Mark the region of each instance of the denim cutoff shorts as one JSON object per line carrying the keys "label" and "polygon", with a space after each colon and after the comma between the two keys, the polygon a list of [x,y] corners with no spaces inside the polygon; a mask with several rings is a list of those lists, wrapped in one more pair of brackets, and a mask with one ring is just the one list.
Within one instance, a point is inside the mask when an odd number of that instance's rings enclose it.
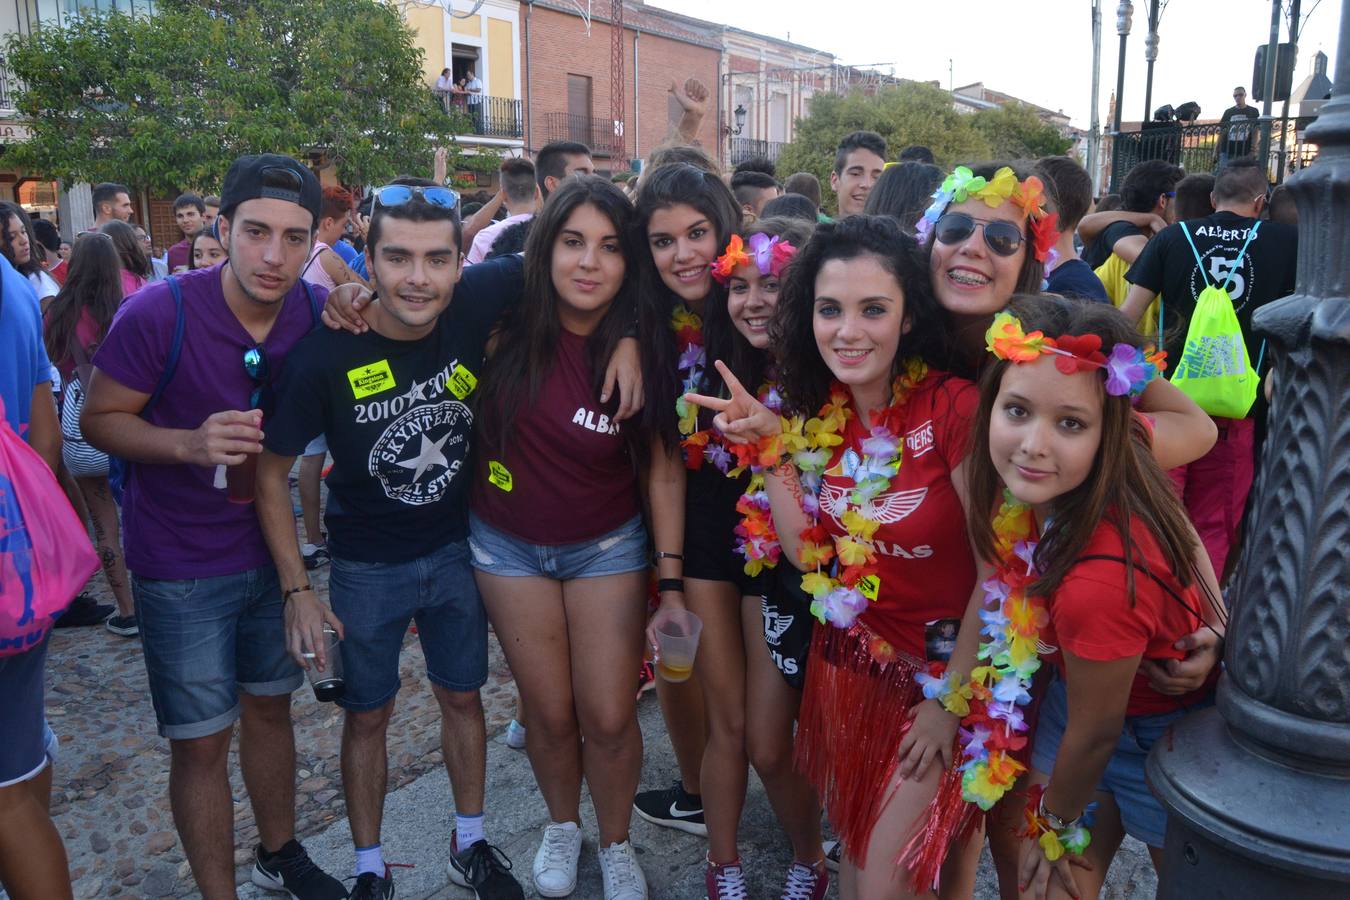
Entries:
{"label": "denim cutoff shorts", "polygon": [[532,576],[563,580],[621,574],[645,570],[650,567],[647,536],[640,516],[634,517],[609,533],[581,542],[558,545],[536,544],[495,529],[479,518],[470,514],[470,543],[473,568],[492,575],[514,577]]}

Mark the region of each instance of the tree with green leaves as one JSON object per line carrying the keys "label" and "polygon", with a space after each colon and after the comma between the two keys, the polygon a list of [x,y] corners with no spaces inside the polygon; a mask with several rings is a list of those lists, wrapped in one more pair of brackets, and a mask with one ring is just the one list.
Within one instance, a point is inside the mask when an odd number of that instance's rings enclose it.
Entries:
{"label": "tree with green leaves", "polygon": [[161,193],[215,189],[232,159],[243,153],[277,152],[334,165],[344,184],[374,184],[401,173],[429,173],[436,144],[451,146],[451,171],[460,164],[452,134],[469,131],[467,116],[446,114],[423,79],[422,52],[394,7],[373,0],[162,0],[155,15],[133,17],[118,13],[74,16],[63,28],[50,25],[11,38],[6,52],[20,86],[16,105],[29,122],[33,138],[11,149],[7,163],[69,181],[117,180]]}
{"label": "tree with green leaves", "polygon": [[802,170],[814,174],[821,180],[823,200],[828,208],[837,209],[837,200],[828,185],[838,143],[843,136],[856,130],[872,130],[886,139],[893,159],[909,144],[930,147],[940,168],[948,169],[959,163],[996,158],[1018,158],[1062,153],[1069,145],[1057,143],[1045,152],[1003,154],[999,150],[1012,144],[1004,135],[1005,126],[1023,146],[1051,146],[1043,134],[1027,127],[1021,114],[1024,110],[1046,131],[1057,137],[1057,131],[1040,123],[1029,109],[1019,109],[1009,120],[997,116],[982,124],[978,121],[983,112],[972,115],[959,112],[953,107],[951,94],[929,83],[905,82],[869,94],[856,90],[846,95],[818,94],[811,101],[809,116],[797,122],[795,140],[783,148],[776,169],[784,175]]}
{"label": "tree with green leaves", "polygon": [[1048,156],[1066,155],[1072,146],[1072,141],[1063,137],[1058,130],[1042,121],[1031,106],[1015,103],[977,111],[971,118],[972,124],[988,141],[994,159],[1035,159]]}

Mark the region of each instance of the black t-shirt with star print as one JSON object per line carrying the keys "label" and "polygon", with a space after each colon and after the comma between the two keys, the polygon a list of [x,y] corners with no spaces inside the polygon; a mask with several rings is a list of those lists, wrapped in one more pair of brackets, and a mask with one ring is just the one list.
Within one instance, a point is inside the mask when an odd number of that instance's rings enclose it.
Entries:
{"label": "black t-shirt with star print", "polygon": [[299,455],[313,438],[325,434],[334,465],[326,480],[329,491],[325,518],[331,554],[346,560],[373,563],[407,562],[467,536],[467,490],[472,471],[470,456],[474,406],[488,338],[503,311],[519,299],[523,286],[521,258],[513,255],[466,268],[447,309],[430,335],[415,341],[395,341],[370,331],[360,335],[319,327],[291,350],[278,392],[277,410],[267,425],[264,446],[282,456]]}

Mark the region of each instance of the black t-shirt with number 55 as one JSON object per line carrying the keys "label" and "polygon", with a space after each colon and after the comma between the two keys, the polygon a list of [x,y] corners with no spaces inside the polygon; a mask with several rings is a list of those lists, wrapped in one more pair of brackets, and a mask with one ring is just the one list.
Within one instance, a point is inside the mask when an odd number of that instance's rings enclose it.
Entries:
{"label": "black t-shirt with number 55", "polygon": [[450,303],[430,335],[415,341],[394,341],[371,331],[358,335],[319,327],[291,350],[279,389],[276,412],[266,427],[265,448],[282,456],[298,456],[313,438],[325,434],[333,461],[325,519],[332,555],[348,560],[373,563],[404,563],[467,536],[467,491],[473,469],[470,458],[474,403],[488,338],[503,312],[520,297],[523,286],[521,257],[513,255],[466,268]]}
{"label": "black t-shirt with number 55", "polygon": [[[1227,212],[1217,212],[1205,218],[1176,223],[1164,229],[1149,242],[1125,276],[1128,281],[1164,296],[1164,342],[1171,371],[1181,356],[1189,323],[1198,297],[1208,283],[1221,285],[1232,274],[1229,290],[1252,363],[1257,363],[1261,343],[1251,329],[1252,314],[1257,308],[1293,292],[1295,284],[1297,253],[1297,228],[1264,220],[1238,265],[1234,264],[1256,220]],[[1204,265],[1203,273],[1182,229],[1189,233]]]}

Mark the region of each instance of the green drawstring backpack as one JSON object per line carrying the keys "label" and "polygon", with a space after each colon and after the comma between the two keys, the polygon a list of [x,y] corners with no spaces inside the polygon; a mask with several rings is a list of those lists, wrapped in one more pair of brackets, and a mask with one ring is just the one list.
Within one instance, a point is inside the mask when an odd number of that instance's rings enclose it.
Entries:
{"label": "green drawstring backpack", "polygon": [[1229,292],[1232,280],[1258,230],[1258,222],[1252,226],[1239,254],[1222,285],[1210,282],[1203,261],[1185,224],[1180,227],[1192,249],[1206,285],[1199,296],[1188,329],[1183,352],[1170,380],[1211,416],[1238,419],[1245,418],[1253,405],[1259,384],[1259,376],[1251,362]]}

